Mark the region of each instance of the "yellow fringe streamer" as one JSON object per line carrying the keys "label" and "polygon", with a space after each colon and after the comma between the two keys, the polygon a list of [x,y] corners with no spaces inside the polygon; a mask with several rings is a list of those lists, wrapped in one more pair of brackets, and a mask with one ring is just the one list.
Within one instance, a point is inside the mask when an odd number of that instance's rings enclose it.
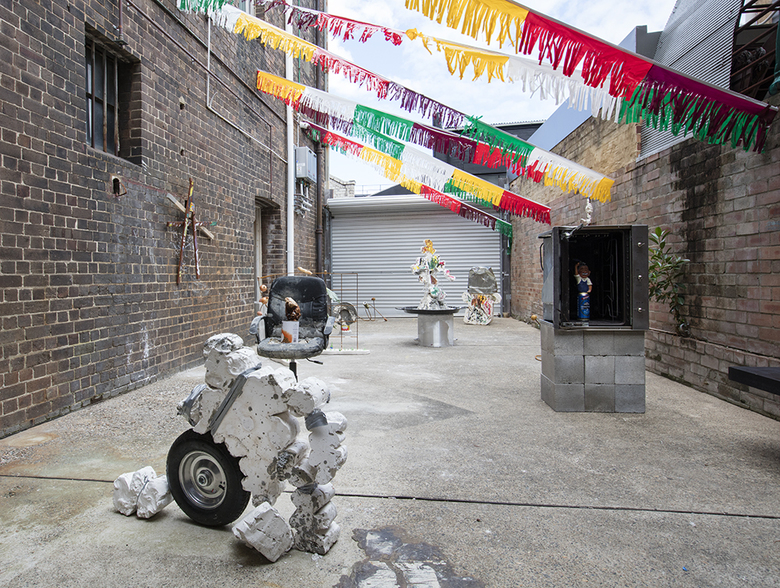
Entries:
{"label": "yellow fringe streamer", "polygon": [[405,4],[406,8],[418,11],[441,24],[446,14],[446,26],[455,29],[460,28],[461,32],[475,39],[479,37],[480,31],[484,31],[488,45],[495,33],[500,46],[508,40],[512,42],[513,46],[517,47],[523,23],[528,14],[528,10],[512,2],[505,0],[406,0]]}
{"label": "yellow fringe streamer", "polygon": [[364,147],[361,152],[360,158],[370,164],[377,166],[381,169],[384,176],[391,181],[396,182],[401,175],[402,162],[370,147]]}
{"label": "yellow fringe streamer", "polygon": [[470,193],[479,199],[489,203],[495,206],[499,205],[504,192],[502,188],[491,183],[480,179],[458,169],[455,169],[450,182],[456,187]]}
{"label": "yellow fringe streamer", "polygon": [[296,58],[302,57],[307,61],[311,61],[317,47],[262,20],[244,13],[238,18],[233,33],[242,34],[246,39],[251,40],[259,38],[263,44],[267,45],[274,49],[281,49],[284,53]]}
{"label": "yellow fringe streamer", "polygon": [[557,187],[566,192],[576,191],[591,199],[595,199],[602,203],[608,202],[611,198],[610,192],[615,180],[606,177],[596,180],[578,173],[571,173],[571,170],[563,166],[558,166],[548,165],[544,175],[544,185]]}
{"label": "yellow fringe streamer", "polygon": [[422,184],[410,178],[404,176],[399,182],[398,184],[416,194],[421,194],[422,190]]}
{"label": "yellow fringe streamer", "polygon": [[462,80],[466,69],[472,63],[474,70],[474,81],[482,76],[487,68],[488,81],[497,78],[504,82],[504,68],[510,57],[493,52],[479,50],[459,44],[424,35],[415,29],[406,30],[406,35],[412,40],[419,38],[427,50],[432,53],[429,45],[431,41],[435,42],[437,51],[444,53],[449,71],[453,76],[457,72]]}
{"label": "yellow fringe streamer", "polygon": [[596,198],[599,202],[604,203],[611,201],[611,189],[614,184],[615,180],[604,177],[596,186],[593,194],[591,197],[592,199]]}
{"label": "yellow fringe streamer", "polygon": [[306,86],[279,77],[262,71],[258,71],[257,76],[257,89],[265,93],[270,94],[284,101],[289,104],[297,102],[306,89]]}

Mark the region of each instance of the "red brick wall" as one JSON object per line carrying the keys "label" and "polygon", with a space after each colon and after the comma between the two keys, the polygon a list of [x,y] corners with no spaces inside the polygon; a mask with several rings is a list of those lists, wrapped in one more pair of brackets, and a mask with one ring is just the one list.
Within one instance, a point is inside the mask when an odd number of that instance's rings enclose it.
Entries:
{"label": "red brick wall", "polygon": [[[764,152],[760,154],[722,146],[711,146],[691,139],[645,159],[613,169],[599,169],[617,179],[608,204],[594,203],[593,224],[642,224],[669,229],[675,252],[691,260],[685,271],[685,315],[693,329],[691,338],[681,338],[674,333],[667,306],[651,303],[651,328],[646,337],[647,369],[770,416],[780,417],[780,405],[774,395],[749,393],[743,385],[733,385],[727,378],[728,365],[780,366],[780,162],[780,124],[774,124]],[[538,260],[538,235],[547,227],[525,220],[515,220],[512,285],[513,315],[526,320],[531,313],[540,314],[541,273]],[[553,150],[577,161],[609,146],[595,137],[603,136],[605,125],[615,125],[590,119]],[[552,208],[552,225],[576,225],[584,215],[585,200],[579,195],[557,193],[548,187],[543,193]],[[525,186],[517,185],[517,191],[524,193]]]}
{"label": "red brick wall", "polygon": [[[284,105],[259,96],[253,87],[257,68],[283,75],[283,55],[220,29],[212,29],[212,70],[228,87],[211,80],[212,112],[206,108],[206,61],[207,21],[203,16],[181,13],[173,0],[133,0],[134,7],[125,2],[123,50],[136,61],[136,81],[122,91],[132,92],[132,105],[122,116],[139,120],[131,134],[124,135],[123,159],[86,147],[84,46],[87,27],[110,42],[118,39],[119,3],[114,0],[37,0],[33,2],[4,2],[0,8],[0,99],[1,167],[0,183],[0,437],[104,398],[125,392],[201,360],[200,349],[207,336],[224,330],[244,335],[253,313],[253,225],[257,198],[265,203],[264,273],[282,273],[286,267],[286,163]],[[201,280],[195,280],[192,259],[188,260],[181,285],[176,285],[179,231],[165,226],[181,216],[165,199],[167,192],[184,201],[190,176],[195,181],[196,214],[216,236],[213,242],[200,235]],[[314,266],[314,213],[296,219],[296,265]],[[303,65],[299,75],[302,83],[314,84],[312,67]],[[111,177],[120,177],[127,192],[115,196]],[[171,40],[152,23],[156,23],[177,42]],[[233,126],[246,130],[252,140]]]}

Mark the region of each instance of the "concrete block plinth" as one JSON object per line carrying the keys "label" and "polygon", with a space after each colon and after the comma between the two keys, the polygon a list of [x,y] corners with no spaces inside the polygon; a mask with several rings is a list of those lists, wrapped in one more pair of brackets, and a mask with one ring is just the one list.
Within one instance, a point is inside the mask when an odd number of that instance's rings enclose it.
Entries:
{"label": "concrete block plinth", "polygon": [[541,383],[541,398],[554,410],[560,412],[612,412],[645,413],[645,377],[644,330],[579,329],[575,330],[554,329],[551,322],[541,321],[542,368]]}

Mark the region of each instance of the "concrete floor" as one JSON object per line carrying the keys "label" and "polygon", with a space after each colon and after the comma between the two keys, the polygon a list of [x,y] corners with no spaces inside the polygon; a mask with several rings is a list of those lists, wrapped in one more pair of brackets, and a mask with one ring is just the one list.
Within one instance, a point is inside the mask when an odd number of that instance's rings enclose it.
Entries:
{"label": "concrete floor", "polygon": [[[319,357],[323,364],[299,363],[300,377],[318,376],[331,386],[331,408],[348,416],[348,462],[334,480],[341,538],[326,556],[292,551],[273,564],[234,538],[229,527],[215,529],[196,526],[173,504],[151,520],[124,517],[112,510],[112,482],[118,475],[149,465],[163,475],[168,446],[188,425],[176,412],[176,404],[203,380],[203,368],[190,370],[0,441],[0,586],[216,586],[381,588],[394,586],[428,588],[623,586],[780,586],[780,423],[647,373],[647,414],[555,413],[540,398],[539,330],[511,319],[497,319],[487,327],[465,325],[456,317],[454,347],[424,349],[415,343],[417,331],[414,318],[359,323],[359,347],[369,354],[333,353]],[[276,505],[286,516],[292,513],[288,493]],[[345,339],[342,347],[354,347],[354,339]]]}

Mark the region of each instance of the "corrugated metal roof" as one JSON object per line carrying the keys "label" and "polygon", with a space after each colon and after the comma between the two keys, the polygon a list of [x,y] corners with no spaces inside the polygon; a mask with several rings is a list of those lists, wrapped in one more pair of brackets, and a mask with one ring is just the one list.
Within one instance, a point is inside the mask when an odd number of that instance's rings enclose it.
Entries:
{"label": "corrugated metal roof", "polygon": [[[741,0],[678,0],[660,37],[654,60],[660,64],[718,86],[728,88],[731,69],[731,57],[735,25],[742,4]],[[687,139],[687,137],[673,135],[669,132],[661,132],[643,126],[641,159]]]}

